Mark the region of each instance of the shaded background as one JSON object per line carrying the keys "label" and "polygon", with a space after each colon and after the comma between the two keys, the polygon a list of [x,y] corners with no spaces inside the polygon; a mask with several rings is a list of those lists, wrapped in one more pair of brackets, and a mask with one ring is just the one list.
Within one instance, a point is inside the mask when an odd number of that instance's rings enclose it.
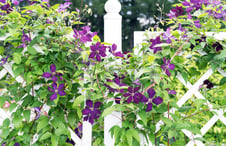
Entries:
{"label": "shaded background", "polygon": [[[151,27],[158,26],[161,28],[166,28],[166,26],[160,22],[166,18],[167,18],[166,14],[173,8],[171,4],[179,3],[178,0],[118,0],[121,4],[122,8],[120,13],[122,16],[122,45],[123,51],[127,50],[131,50],[133,47],[133,32],[136,31],[142,31],[146,30]],[[82,7],[83,9],[85,5],[88,5],[92,10],[92,16],[88,16],[88,15],[82,19],[82,21],[91,26],[92,31],[96,31],[100,37],[103,42],[103,38],[104,30],[104,21],[103,17],[105,14],[104,6],[107,0],[71,0],[72,3],[71,8],[73,11],[76,8],[80,9],[81,4],[82,2]],[[53,5],[59,3],[64,3],[64,0],[50,0],[50,5]]]}

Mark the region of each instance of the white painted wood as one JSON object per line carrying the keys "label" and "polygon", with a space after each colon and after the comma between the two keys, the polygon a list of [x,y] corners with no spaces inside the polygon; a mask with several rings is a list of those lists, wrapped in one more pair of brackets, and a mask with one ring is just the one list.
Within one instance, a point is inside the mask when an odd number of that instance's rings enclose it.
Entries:
{"label": "white painted wood", "polygon": [[80,146],[92,146],[92,125],[87,121],[83,121],[83,132],[82,141],[82,145]]}

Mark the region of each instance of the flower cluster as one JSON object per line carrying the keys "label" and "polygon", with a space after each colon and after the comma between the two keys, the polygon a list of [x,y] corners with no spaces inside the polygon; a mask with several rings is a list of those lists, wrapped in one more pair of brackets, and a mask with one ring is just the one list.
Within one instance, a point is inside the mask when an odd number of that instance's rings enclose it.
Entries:
{"label": "flower cluster", "polygon": [[101,113],[99,109],[99,108],[101,104],[101,102],[95,102],[94,104],[92,100],[87,100],[86,102],[86,106],[84,110],[83,109],[82,113],[84,117],[84,121],[89,121],[92,125],[94,122],[94,120],[99,118]]}

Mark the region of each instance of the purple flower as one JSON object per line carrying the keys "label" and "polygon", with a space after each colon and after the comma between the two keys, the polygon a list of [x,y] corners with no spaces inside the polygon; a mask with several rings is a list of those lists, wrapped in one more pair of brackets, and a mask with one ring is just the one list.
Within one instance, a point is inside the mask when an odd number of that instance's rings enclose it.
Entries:
{"label": "purple flower", "polygon": [[66,94],[64,90],[64,84],[63,83],[59,85],[58,89],[57,86],[57,85],[58,84],[54,83],[52,84],[52,88],[50,87],[48,87],[48,89],[50,92],[54,92],[53,93],[50,97],[51,101],[55,100],[57,98],[57,94],[59,94],[61,96],[67,95]]}
{"label": "purple flower", "polygon": [[138,86],[142,85],[141,84],[139,80],[139,78],[137,78],[133,83]]}
{"label": "purple flower", "polygon": [[207,86],[205,87],[209,89],[213,88],[214,84],[213,86],[213,83],[206,79],[203,83],[203,84]]}
{"label": "purple flower", "polygon": [[176,8],[171,10],[169,14],[166,15],[170,17],[170,19],[175,18],[179,16],[183,15],[184,10],[183,10],[182,6],[180,7],[176,6]]}
{"label": "purple flower", "polygon": [[130,103],[133,99],[133,102],[139,104],[139,102],[144,102],[146,97],[142,94],[139,92],[137,91],[141,88],[140,87],[136,87],[132,88],[134,87],[130,87],[126,90],[129,92],[123,94],[124,97],[129,97],[127,99],[127,103]]}
{"label": "purple flower", "polygon": [[36,117],[36,121],[40,116],[41,114],[41,110],[40,107],[35,107],[34,109],[37,115]]}
{"label": "purple flower", "polygon": [[187,19],[192,19],[192,17],[190,13],[187,15]]}
{"label": "purple flower", "polygon": [[167,89],[168,93],[171,95],[175,95],[176,93],[176,91],[175,90],[171,90]]}
{"label": "purple flower", "polygon": [[6,142],[2,144],[0,145],[2,146],[6,146]]}
{"label": "purple flower", "polygon": [[15,146],[19,146],[21,145],[17,142],[13,145]]}
{"label": "purple flower", "polygon": [[0,64],[0,66],[4,65],[4,63],[5,65],[9,56],[6,57],[1,59]]}
{"label": "purple flower", "polygon": [[85,26],[81,28],[83,29],[79,31],[77,31],[74,27],[73,31],[74,29],[74,35],[73,36],[77,39],[81,41],[79,42],[87,43],[85,42],[92,41],[93,36],[97,34],[96,32],[92,33],[90,31],[90,27],[86,26]]}
{"label": "purple flower", "polygon": [[167,61],[166,58],[163,58],[164,63],[165,64],[161,65],[161,67],[168,76],[170,77],[171,74],[169,70],[167,69],[174,70],[175,66],[174,64],[170,64],[170,60]]}
{"label": "purple flower", "polygon": [[56,82],[58,78],[56,77],[58,76],[62,76],[62,74],[56,72],[56,68],[55,64],[51,64],[53,65],[50,65],[50,69],[51,73],[48,72],[44,72],[42,76],[43,77],[47,78],[51,78],[53,82]]}
{"label": "purple flower", "polygon": [[200,20],[196,20],[195,19],[194,24],[197,28],[199,28],[203,25],[200,24]]}
{"label": "purple flower", "polygon": [[95,45],[90,47],[92,52],[91,53],[89,56],[89,58],[91,58],[95,60],[94,58],[96,58],[96,61],[100,62],[101,61],[101,57],[106,57],[106,53],[105,55],[106,50],[106,46],[105,46],[99,42],[98,41]]}
{"label": "purple flower", "polygon": [[65,8],[70,8],[70,5],[73,3],[69,2],[65,2],[64,4],[60,4],[59,9],[58,7],[58,12],[65,11],[67,9]]}
{"label": "purple flower", "polygon": [[94,106],[93,103],[93,101],[91,100],[87,100],[86,102],[86,106],[84,110],[83,109],[82,113],[84,117],[84,121],[89,121],[92,125],[94,122],[94,120],[99,118],[101,113],[99,109],[98,110],[99,106],[100,108],[101,102],[95,102]]}
{"label": "purple flower", "polygon": [[1,6],[0,8],[2,11],[6,11],[7,13],[8,14],[13,11],[13,9],[10,5],[9,3],[6,4]]}
{"label": "purple flower", "polygon": [[31,39],[28,35],[24,33],[24,29],[22,32],[23,34],[21,39],[22,43],[18,48],[22,48],[21,47],[25,48],[26,47],[26,43],[30,42],[31,40]]}
{"label": "purple flower", "polygon": [[12,3],[15,5],[19,5],[19,1],[15,0],[12,0]]}
{"label": "purple flower", "polygon": [[216,51],[219,52],[221,50],[223,50],[223,46],[218,42],[216,42],[212,45],[213,49],[214,47]]}
{"label": "purple flower", "polygon": [[163,99],[159,96],[153,99],[153,97],[154,97],[156,93],[154,89],[150,88],[151,89],[147,89],[149,90],[147,91],[149,96],[149,100],[148,98],[146,102],[147,102],[147,107],[146,112],[148,112],[152,110],[153,104],[151,103],[155,103],[157,105],[161,104],[163,101]]}
{"label": "purple flower", "polygon": [[156,37],[155,39],[151,39],[150,42],[152,43],[150,47],[149,48],[153,50],[154,50],[154,54],[158,52],[156,51],[160,51],[161,49],[161,47],[155,47],[155,45],[163,43],[160,41],[160,36]]}
{"label": "purple flower", "polygon": [[172,35],[170,33],[170,28],[167,28],[166,33],[163,33],[163,39],[167,41],[165,42],[170,44],[172,42],[171,39],[177,39]]}
{"label": "purple flower", "polygon": [[115,52],[117,50],[117,46],[118,45],[114,44],[110,47],[109,48],[109,52],[111,52],[113,56],[114,55],[116,57],[122,57],[123,58],[124,57],[121,51]]}
{"label": "purple flower", "polygon": [[6,3],[6,0],[0,0],[1,3]]}
{"label": "purple flower", "polygon": [[[74,129],[74,131],[80,139],[81,137],[82,139],[82,125],[83,124],[79,123],[77,128]],[[68,137],[66,141],[66,142],[71,144],[74,145],[75,145],[75,143],[71,138],[71,141]]]}
{"label": "purple flower", "polygon": [[185,6],[190,6],[190,3],[186,1],[184,1],[181,3]]}

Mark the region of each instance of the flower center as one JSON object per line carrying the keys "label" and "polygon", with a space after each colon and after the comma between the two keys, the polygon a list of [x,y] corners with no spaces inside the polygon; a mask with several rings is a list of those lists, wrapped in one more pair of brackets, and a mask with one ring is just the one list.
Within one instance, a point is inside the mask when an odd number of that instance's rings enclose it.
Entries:
{"label": "flower center", "polygon": [[135,94],[136,93],[132,93],[131,96],[134,96]]}
{"label": "flower center", "polygon": [[56,74],[56,72],[52,72],[52,76],[55,76]]}
{"label": "flower center", "polygon": [[53,92],[58,93],[58,90],[57,89]]}
{"label": "flower center", "polygon": [[150,97],[148,100],[148,103],[152,103],[152,99]]}
{"label": "flower center", "polygon": [[97,51],[95,52],[99,54],[99,50],[95,50]]}

